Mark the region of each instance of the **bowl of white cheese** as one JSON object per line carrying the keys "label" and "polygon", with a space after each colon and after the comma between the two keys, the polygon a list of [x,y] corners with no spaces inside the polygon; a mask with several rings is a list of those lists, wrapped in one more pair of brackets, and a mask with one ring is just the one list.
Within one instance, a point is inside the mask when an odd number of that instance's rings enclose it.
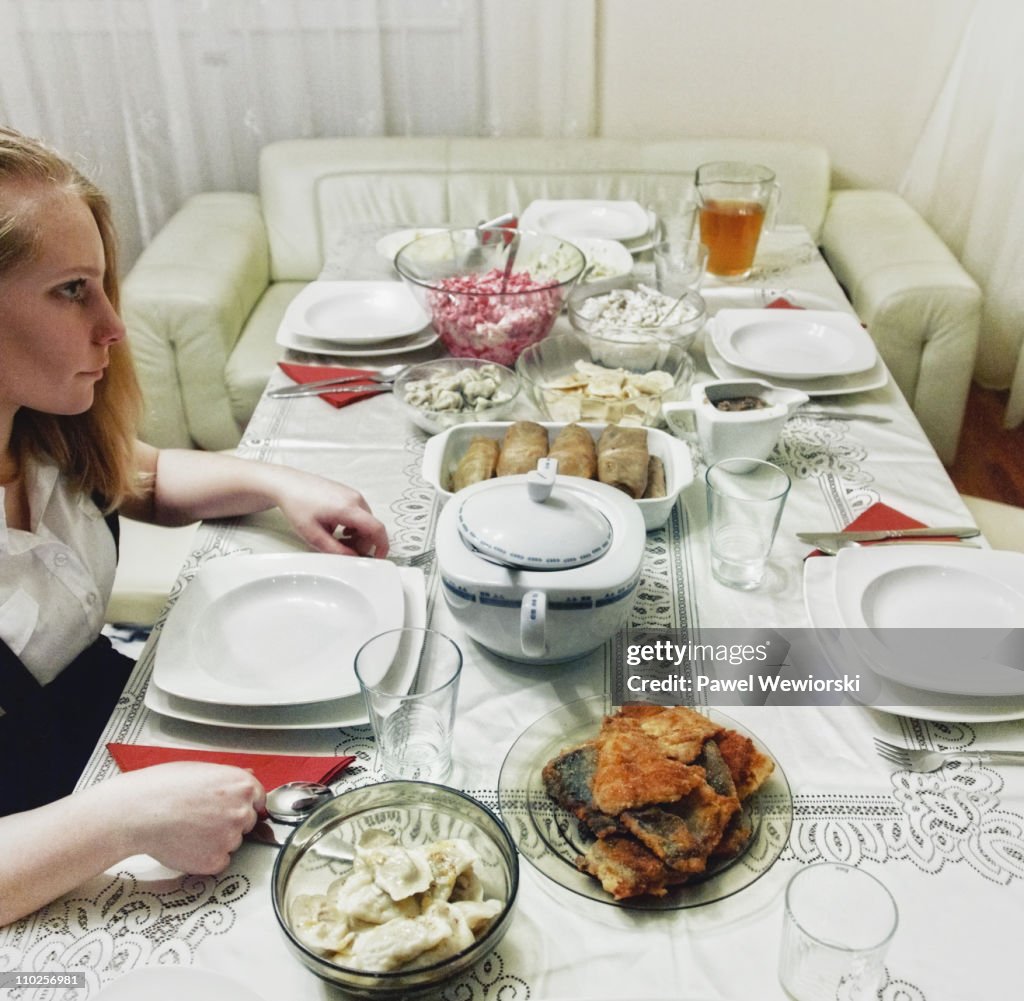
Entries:
{"label": "bowl of white cheese", "polygon": [[320,806],[295,829],[282,848],[273,868],[272,889],[274,912],[291,951],[313,974],[359,998],[389,998],[433,991],[483,959],[502,939],[512,919],[519,883],[518,855],[506,827],[485,805],[456,789],[425,782],[393,781],[347,790]]}
{"label": "bowl of white cheese", "polygon": [[505,366],[485,360],[464,358],[444,358],[408,367],[396,378],[393,388],[394,395],[408,416],[417,426],[433,435],[456,425],[470,422],[502,420],[509,412],[520,391],[520,380],[515,372]]}

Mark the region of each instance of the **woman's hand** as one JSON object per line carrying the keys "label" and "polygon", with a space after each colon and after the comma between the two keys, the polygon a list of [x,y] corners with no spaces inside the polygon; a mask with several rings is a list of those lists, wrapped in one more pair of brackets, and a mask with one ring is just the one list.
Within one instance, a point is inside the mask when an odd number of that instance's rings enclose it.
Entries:
{"label": "woman's hand", "polygon": [[168,867],[185,873],[203,875],[219,873],[228,865],[231,853],[241,845],[244,834],[252,830],[265,803],[265,792],[251,772],[231,766],[196,762],[182,762],[157,765],[127,773],[110,782],[110,790],[123,800],[123,817],[131,854],[146,853]]}
{"label": "woman's hand", "polygon": [[371,512],[364,498],[354,489],[324,478],[289,470],[289,475],[281,477],[277,504],[295,530],[311,548],[322,552],[349,555],[384,557],[388,552],[389,544],[385,527]]}

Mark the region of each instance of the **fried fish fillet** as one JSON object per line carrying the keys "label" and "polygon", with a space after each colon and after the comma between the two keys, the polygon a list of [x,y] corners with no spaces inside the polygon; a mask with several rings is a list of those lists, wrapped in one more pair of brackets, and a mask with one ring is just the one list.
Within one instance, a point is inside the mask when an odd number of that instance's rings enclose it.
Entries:
{"label": "fried fish fillet", "polygon": [[692,763],[699,757],[707,740],[723,732],[723,728],[693,709],[683,706],[638,705],[623,706],[617,718],[619,723],[635,724],[643,733],[657,740],[666,755],[684,763]]}
{"label": "fried fish fillet", "polygon": [[734,815],[739,811],[739,801],[733,796],[723,796],[704,782],[679,800],[663,807],[652,807],[639,811],[626,811],[619,817],[622,826],[668,866],[678,872],[689,874],[705,872],[709,857],[716,848]]}
{"label": "fried fish fillet", "polygon": [[597,748],[595,742],[587,742],[576,747],[567,749],[546,764],[542,771],[542,778],[548,795],[557,803],[585,823],[590,830],[600,837],[613,833],[619,829],[615,818],[601,812],[594,804],[591,787],[597,764]]}
{"label": "fried fish fillet", "polygon": [[757,791],[773,772],[775,765],[773,760],[759,751],[749,738],[732,730],[724,730],[714,737],[718,748],[728,767],[736,787],[736,792],[740,800],[744,800]]}
{"label": "fried fish fillet", "polygon": [[602,813],[613,815],[655,803],[675,802],[705,782],[704,769],[667,757],[659,742],[650,736],[631,727],[617,726],[613,723],[603,727],[596,741],[597,751],[596,767],[592,780],[592,801]]}
{"label": "fried fish fillet", "polygon": [[668,867],[655,855],[632,837],[613,836],[595,841],[576,861],[578,869],[598,879],[605,890],[617,899],[624,899],[645,894],[663,897],[668,887],[687,881],[687,876]]}

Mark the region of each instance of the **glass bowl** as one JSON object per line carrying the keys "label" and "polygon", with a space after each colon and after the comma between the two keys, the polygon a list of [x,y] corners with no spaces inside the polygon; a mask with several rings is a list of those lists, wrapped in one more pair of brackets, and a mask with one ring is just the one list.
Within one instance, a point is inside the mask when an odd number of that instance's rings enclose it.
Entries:
{"label": "glass bowl", "polygon": [[[275,915],[293,954],[315,975],[361,998],[386,998],[436,990],[437,986],[471,967],[489,953],[503,938],[513,916],[519,881],[518,857],[511,836],[500,820],[480,802],[456,790],[426,782],[393,781],[347,790],[319,807],[294,830],[282,848],[273,869],[271,890]],[[300,896],[325,894],[333,882],[352,871],[351,848],[369,830],[387,832],[404,847],[425,846],[444,839],[465,839],[477,855],[472,871],[480,881],[483,898],[501,901],[500,909],[482,932],[477,928],[475,942],[450,956],[428,965],[382,972],[356,969],[329,958],[329,954],[308,944],[297,930],[297,915],[303,907]]]}
{"label": "glass bowl", "polygon": [[655,275],[645,278],[630,276],[616,283],[614,287],[594,291],[580,285],[569,298],[566,311],[572,327],[582,333],[627,345],[632,342],[645,343],[668,341],[688,350],[706,323],[707,313],[704,300],[698,292],[691,290],[680,295],[679,290],[669,291]]}
{"label": "glass bowl", "polygon": [[425,432],[435,434],[462,423],[501,420],[509,413],[520,391],[520,379],[510,368],[491,361],[468,358],[445,358],[410,366],[394,380],[393,394],[410,419]]}
{"label": "glass bowl", "polygon": [[685,348],[668,340],[624,342],[611,338],[572,333],[547,338],[525,349],[515,365],[523,386],[537,407],[552,421],[567,422],[576,421],[656,426],[662,421],[662,401],[680,399],[688,393],[695,371],[693,360]]}
{"label": "glass bowl", "polygon": [[[501,228],[480,233],[475,228],[450,230],[423,236],[404,246],[395,256],[395,268],[428,313],[443,345],[452,356],[484,359],[512,366],[522,351],[548,334],[585,266],[584,254],[576,246],[555,236]],[[519,241],[511,274],[502,292],[504,268],[511,250]]]}

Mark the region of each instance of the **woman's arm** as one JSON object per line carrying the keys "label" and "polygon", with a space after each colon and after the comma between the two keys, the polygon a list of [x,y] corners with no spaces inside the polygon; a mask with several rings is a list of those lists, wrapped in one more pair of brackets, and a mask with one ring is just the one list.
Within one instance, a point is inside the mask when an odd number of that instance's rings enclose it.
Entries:
{"label": "woman's arm", "polygon": [[315,550],[350,555],[387,555],[388,543],[385,527],[373,516],[360,493],[342,484],[286,466],[245,460],[216,453],[185,450],[159,450],[139,442],[137,449],[139,469],[153,478],[152,494],[142,502],[125,503],[123,510],[130,517],[166,525],[180,525],[203,519],[236,516],[258,512],[277,505],[300,536]]}
{"label": "woman's arm", "polygon": [[157,766],[127,773],[37,809],[0,818],[0,925],[5,925],[41,907],[126,858],[136,854],[148,854],[170,868],[193,874],[214,874],[224,869],[245,833],[253,828],[265,799],[264,790],[250,772],[228,766],[185,762]]}

